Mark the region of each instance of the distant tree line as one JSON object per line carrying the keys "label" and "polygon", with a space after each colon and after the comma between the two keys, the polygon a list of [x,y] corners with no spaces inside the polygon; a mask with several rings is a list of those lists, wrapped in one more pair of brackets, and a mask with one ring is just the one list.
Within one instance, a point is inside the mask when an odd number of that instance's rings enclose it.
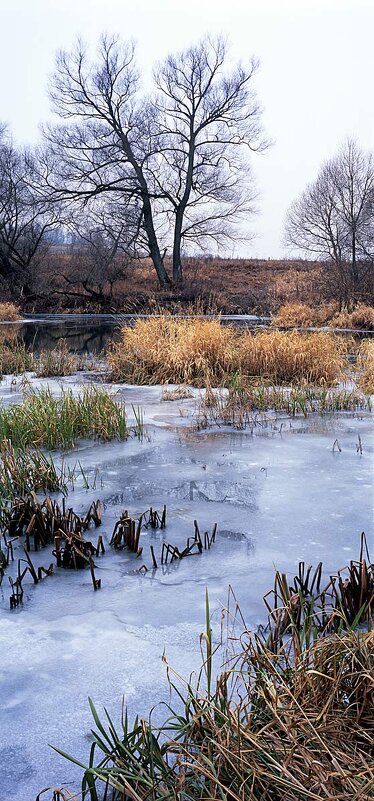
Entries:
{"label": "distant tree line", "polygon": [[[50,86],[51,102],[59,121],[44,127],[42,144],[33,150],[16,148],[5,126],[0,127],[0,284],[15,297],[32,298],[37,291],[33,277],[43,263],[46,277],[53,269],[51,246],[69,251],[69,270],[59,261],[60,288],[55,291],[73,299],[88,298],[100,304],[115,293],[116,284],[128,275],[135,259],[147,257],[152,264],[160,287],[179,286],[183,281],[183,253],[204,253],[248,238],[249,223],[255,211],[256,193],[251,166],[251,153],[265,151],[269,144],[262,129],[262,111],[253,85],[258,65],[254,58],[246,65],[232,64],[223,38],[206,39],[180,53],[171,55],[155,67],[149,92],[142,90],[133,46],[114,37],[102,37],[93,61],[80,41],[71,53],[59,52]],[[355,141],[348,141],[334,158],[323,165],[316,179],[291,206],[286,223],[286,243],[297,253],[325,261],[335,278],[341,304],[353,303],[359,297],[363,280],[374,267],[374,164],[372,155],[363,151]]]}

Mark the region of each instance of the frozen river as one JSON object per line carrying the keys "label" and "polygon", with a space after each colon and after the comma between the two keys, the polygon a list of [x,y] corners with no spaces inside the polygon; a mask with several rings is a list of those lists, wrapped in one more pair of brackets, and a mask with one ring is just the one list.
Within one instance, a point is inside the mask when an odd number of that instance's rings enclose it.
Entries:
{"label": "frozen river", "polygon": [[[80,461],[91,476],[98,468],[100,480],[95,491],[76,488],[68,497],[75,511],[86,511],[92,500],[100,496],[106,506],[101,529],[107,546],[115,523],[124,507],[134,516],[151,506],[160,510],[165,502],[168,512],[166,530],[142,533],[143,554],[139,561],[126,552],[112,552],[108,545],[105,556],[98,559],[96,575],[102,579],[102,590],[93,593],[89,572],[58,571],[37,586],[25,581],[24,608],[9,611],[7,576],[3,581],[4,596],[0,603],[0,801],[31,801],[44,786],[73,783],[79,772],[47,746],[51,743],[85,760],[89,751],[91,718],[86,697],[90,695],[100,709],[105,705],[118,721],[123,695],[132,716],[137,712],[146,715],[152,705],[169,697],[162,654],[184,676],[199,664],[198,635],[204,628],[206,586],[217,622],[231,583],[250,628],[264,621],[263,593],[272,587],[274,565],[292,575],[300,559],[315,564],[321,559],[327,572],[336,570],[358,555],[360,531],[365,530],[373,547],[373,468],[374,432],[369,414],[319,418],[275,420],[252,433],[222,428],[198,433],[192,429],[195,400],[161,402],[161,387],[120,387],[127,406],[143,407],[147,435],[142,441],[105,444],[85,442],[67,459]],[[143,575],[135,571],[143,563],[151,565],[149,543],[159,556],[162,540],[182,546],[193,531],[194,517],[203,531],[218,523],[217,541],[210,551]],[[20,399],[5,380],[0,387],[5,402]],[[49,553],[39,552],[39,563],[50,564]],[[356,449],[360,433],[363,454]],[[332,448],[337,437],[342,452]],[[57,391],[59,383],[48,381]],[[74,387],[73,378],[64,381]]]}

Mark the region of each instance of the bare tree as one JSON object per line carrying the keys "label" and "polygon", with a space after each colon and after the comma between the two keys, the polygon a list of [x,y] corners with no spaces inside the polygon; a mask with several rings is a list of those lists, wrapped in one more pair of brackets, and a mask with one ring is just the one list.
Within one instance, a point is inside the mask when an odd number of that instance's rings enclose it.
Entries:
{"label": "bare tree", "polygon": [[152,203],[154,197],[148,172],[148,163],[152,153],[152,114],[143,98],[138,97],[138,77],[134,62],[134,48],[130,45],[121,43],[115,38],[103,37],[100,43],[97,62],[89,62],[84,46],[80,42],[71,54],[59,52],[51,93],[54,109],[61,117],[70,122],[45,130],[48,145],[45,178],[57,198],[83,201],[104,194],[117,196],[123,207],[138,208],[138,230],[144,232],[144,238],[161,286],[165,286],[169,283],[156,233]]}
{"label": "bare tree", "polygon": [[16,149],[8,135],[5,126],[1,126],[0,137],[0,274],[12,293],[29,292],[30,267],[44,254],[47,247],[47,235],[56,223],[56,207],[52,208],[37,177],[38,173],[35,156],[30,152]]}
{"label": "bare tree", "polygon": [[255,195],[247,155],[249,150],[263,151],[269,143],[263,137],[261,123],[261,110],[252,86],[258,64],[253,58],[246,69],[240,64],[231,69],[227,66],[228,56],[225,41],[220,37],[214,40],[207,38],[175,56],[171,54],[155,73],[155,79],[158,90],[154,102],[159,113],[159,157],[154,176],[155,183],[167,199],[173,220],[173,280],[179,282],[182,278],[181,248],[183,240],[199,244],[216,242],[220,243],[235,234],[237,239],[240,220],[252,214]]}
{"label": "bare tree", "polygon": [[81,42],[71,54],[59,53],[51,94],[55,111],[66,121],[62,125],[50,127],[46,132],[49,149],[45,177],[57,198],[86,201],[104,193],[116,197],[132,216],[137,212],[138,248],[150,255],[161,287],[171,283],[163,261],[169,242],[173,250],[173,280],[182,279],[181,250],[183,241],[205,242],[229,236],[233,222],[252,212],[253,189],[243,150],[265,148],[260,126],[261,112],[252,89],[253,78],[257,65],[253,60],[247,70],[239,65],[230,72],[225,66],[227,58],[226,48],[221,38],[213,42],[208,39],[176,57],[171,56],[155,71],[155,92],[149,97],[140,92],[133,47],[114,38],[102,37],[97,62],[90,62]]}
{"label": "bare tree", "polygon": [[312,253],[334,265],[339,284],[341,302],[346,304],[357,298],[362,280],[373,269],[374,257],[374,162],[372,154],[362,151],[355,141],[348,140],[335,157],[323,164],[315,182],[307,186],[301,197],[294,202],[290,209],[286,223],[286,243],[307,253]]}

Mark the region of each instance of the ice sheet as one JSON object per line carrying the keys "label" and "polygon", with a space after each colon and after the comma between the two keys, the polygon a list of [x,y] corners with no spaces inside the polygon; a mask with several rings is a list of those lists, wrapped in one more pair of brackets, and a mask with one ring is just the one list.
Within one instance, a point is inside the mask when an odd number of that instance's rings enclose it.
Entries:
{"label": "ice sheet", "polygon": [[[124,552],[110,552],[96,560],[103,589],[94,593],[88,572],[59,571],[36,586],[26,582],[23,609],[9,611],[7,576],[3,583],[4,598],[0,602],[0,801],[31,801],[42,787],[74,781],[80,772],[47,747],[49,742],[85,760],[89,751],[91,719],[86,696],[91,695],[99,708],[105,705],[118,721],[123,693],[131,713],[147,714],[152,704],[169,697],[162,657],[165,648],[170,663],[185,676],[199,663],[198,633],[204,628],[205,586],[209,589],[210,601],[218,622],[220,608],[225,604],[228,585],[232,584],[249,625],[254,627],[265,619],[261,596],[272,585],[273,565],[292,573],[301,559],[313,564],[322,559],[328,573],[357,556],[360,531],[365,530],[372,545],[374,432],[369,415],[285,420],[251,433],[224,429],[202,432],[190,431],[195,400],[161,403],[161,387],[117,387],[130,410],[131,404],[143,406],[147,434],[142,443],[134,438],[125,443],[82,443],[66,460],[73,462],[78,457],[89,474],[98,467],[103,484],[94,491],[77,487],[68,499],[77,511],[85,511],[93,499],[100,496],[105,504],[102,532],[107,545],[115,522],[124,507],[134,516],[151,506],[160,509],[165,502],[168,510],[167,530],[142,533],[143,554],[140,560]],[[195,518],[203,531],[218,522],[218,538],[211,551],[140,576],[136,571],[142,562],[151,567],[150,542],[159,556],[163,540],[182,546],[192,533]],[[5,399],[11,402],[20,398],[5,381],[0,388]],[[37,563],[49,564],[51,560],[45,550],[34,556]],[[58,393],[61,382],[44,380],[37,385],[48,383]],[[334,438],[338,437],[342,452],[333,452]],[[76,378],[63,381],[79,391]],[[357,451],[358,433],[364,446],[362,455]]]}

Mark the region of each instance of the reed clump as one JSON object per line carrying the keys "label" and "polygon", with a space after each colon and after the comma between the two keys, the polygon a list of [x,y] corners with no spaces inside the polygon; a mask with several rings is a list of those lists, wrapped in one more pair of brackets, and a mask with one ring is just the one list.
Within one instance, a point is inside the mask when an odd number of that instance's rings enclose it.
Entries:
{"label": "reed clump", "polygon": [[58,377],[69,376],[73,374],[79,369],[80,361],[78,355],[69,351],[66,340],[62,340],[56,349],[42,350],[35,361],[35,372],[38,377]]}
{"label": "reed clump", "polygon": [[360,345],[357,363],[359,373],[358,378],[358,384],[363,391],[369,394],[374,394],[374,341],[370,340],[366,340]]}
{"label": "reed clump", "polygon": [[289,302],[283,305],[272,318],[271,324],[275,326],[286,327],[311,327],[317,325],[317,313],[316,309],[304,303]]}
{"label": "reed clump", "polygon": [[1,375],[19,375],[33,370],[35,362],[33,353],[29,351],[25,344],[16,340],[16,341],[11,344],[8,342],[4,342],[0,344],[0,371]]}
{"label": "reed clump", "polygon": [[237,359],[237,334],[231,327],[222,327],[219,320],[194,320],[174,318],[170,315],[164,314],[157,317],[144,320],[137,320],[133,328],[123,328],[121,341],[113,345],[107,356],[111,378],[115,381],[124,381],[142,384],[147,383],[155,384],[160,383],[189,384],[204,385],[208,377],[219,384],[223,382],[225,376],[235,368]]}
{"label": "reed clump", "polygon": [[220,320],[183,320],[164,315],[160,317],[137,321],[132,329],[124,327],[121,341],[114,344],[107,355],[111,380],[138,383],[165,383],[224,386],[229,384],[231,375],[238,373],[244,378],[260,378],[275,383],[287,383],[298,381],[330,385],[336,383],[342,376],[347,365],[346,356],[348,345],[343,339],[324,332],[308,333],[269,331],[252,334],[240,332],[229,326],[221,326]]}
{"label": "reed clump", "polygon": [[352,311],[344,310],[334,315],[330,322],[330,326],[338,328],[344,328],[360,330],[374,330],[374,307],[360,303]]}
{"label": "reed clump", "polygon": [[239,360],[239,373],[245,377],[258,377],[266,379],[274,384],[287,384],[295,382],[301,382],[319,385],[332,385],[342,378],[347,364],[346,358],[349,343],[342,338],[325,332],[301,333],[294,331],[283,332],[279,331],[267,331],[254,334],[243,333],[240,339]]}
{"label": "reed clump", "polygon": [[2,302],[0,305],[0,322],[12,322],[17,321],[21,319],[21,313],[19,307],[15,304],[11,302]]}
{"label": "reed clump", "polygon": [[338,310],[337,304],[331,303],[319,306],[311,306],[305,303],[293,302],[289,302],[280,307],[276,314],[272,318],[272,326],[296,328],[297,327],[309,327],[328,326],[332,328],[336,328],[356,330],[374,330],[374,307],[360,303],[351,311],[347,309]]}
{"label": "reed clump", "polygon": [[[71,389],[62,389],[59,397],[54,397],[50,388],[29,391],[21,404],[13,404],[6,407],[0,406],[0,440],[9,439],[15,448],[22,449],[29,447],[45,447],[49,450],[59,448],[64,450],[72,448],[80,438],[86,437],[108,441],[114,439],[127,439],[129,432],[124,405],[105,389],[89,385],[78,395],[74,395]],[[141,434],[135,426],[137,434]]]}
{"label": "reed clump", "polygon": [[[371,629],[374,586],[374,567],[370,562],[363,534],[359,560],[330,579],[326,587],[322,586],[322,564],[313,571],[300,562],[298,574],[290,584],[285,575],[276,574],[268,627],[253,634],[247,631],[234,594],[224,615],[226,637],[214,648],[208,598],[206,602],[206,626],[200,640],[204,663],[196,678],[184,681],[166,664],[171,693],[178,700],[175,709],[169,700],[165,722],[158,727],[150,721],[137,718],[131,726],[126,712],[119,732],[107,711],[101,720],[91,699],[90,704],[95,724],[94,741],[87,766],[63,752],[58,752],[83,768],[82,794],[87,800],[96,801],[102,794],[112,801],[137,800],[205,801],[212,799],[239,801],[339,801],[350,798],[360,801],[372,801],[374,782],[373,752],[374,746],[374,633]],[[222,670],[215,680],[214,665],[222,646],[226,655]]]}

